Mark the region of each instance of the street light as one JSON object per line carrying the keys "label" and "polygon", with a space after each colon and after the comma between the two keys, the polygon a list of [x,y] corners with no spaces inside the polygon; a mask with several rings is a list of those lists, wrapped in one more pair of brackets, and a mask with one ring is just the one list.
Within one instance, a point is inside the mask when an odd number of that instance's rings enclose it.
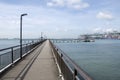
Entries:
{"label": "street light", "polygon": [[22,17],[27,15],[26,12],[25,14],[21,14],[20,19],[20,59],[22,59]]}

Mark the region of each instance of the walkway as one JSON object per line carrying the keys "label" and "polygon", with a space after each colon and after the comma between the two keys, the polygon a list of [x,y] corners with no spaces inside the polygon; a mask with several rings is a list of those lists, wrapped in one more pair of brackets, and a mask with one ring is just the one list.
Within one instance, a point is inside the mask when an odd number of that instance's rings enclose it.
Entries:
{"label": "walkway", "polygon": [[35,61],[29,70],[24,79],[25,80],[57,80],[58,76],[58,72],[57,67],[54,61],[54,58],[52,54],[50,46],[49,41],[47,41],[43,49],[40,54]]}
{"label": "walkway", "polygon": [[3,76],[0,80],[58,80],[58,70],[54,60],[54,58],[52,54],[51,47],[49,42],[48,40],[40,46],[34,51],[29,55],[22,60],[21,62],[16,65]]}

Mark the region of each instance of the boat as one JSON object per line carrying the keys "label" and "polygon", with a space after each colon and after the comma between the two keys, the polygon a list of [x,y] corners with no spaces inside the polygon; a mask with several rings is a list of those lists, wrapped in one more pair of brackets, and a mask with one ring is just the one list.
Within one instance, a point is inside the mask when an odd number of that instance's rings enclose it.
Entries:
{"label": "boat", "polygon": [[93,39],[86,39],[81,41],[85,42],[95,42],[95,40]]}

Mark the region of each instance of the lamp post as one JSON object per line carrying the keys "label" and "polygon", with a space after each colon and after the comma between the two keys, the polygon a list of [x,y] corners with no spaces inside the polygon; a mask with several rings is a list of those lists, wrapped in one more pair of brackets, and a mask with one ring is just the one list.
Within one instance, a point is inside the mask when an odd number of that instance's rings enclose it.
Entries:
{"label": "lamp post", "polygon": [[21,14],[20,19],[20,59],[22,59],[22,17],[27,15],[26,12],[25,14]]}

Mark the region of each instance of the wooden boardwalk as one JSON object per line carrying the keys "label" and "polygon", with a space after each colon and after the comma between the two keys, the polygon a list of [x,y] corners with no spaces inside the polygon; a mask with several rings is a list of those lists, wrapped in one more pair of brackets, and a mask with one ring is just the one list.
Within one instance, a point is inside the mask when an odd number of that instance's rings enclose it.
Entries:
{"label": "wooden boardwalk", "polygon": [[57,65],[55,63],[51,48],[49,41],[48,40],[45,42],[34,51],[24,58],[24,59],[14,66],[7,72],[5,74],[0,80],[58,80],[59,73],[58,70]]}

